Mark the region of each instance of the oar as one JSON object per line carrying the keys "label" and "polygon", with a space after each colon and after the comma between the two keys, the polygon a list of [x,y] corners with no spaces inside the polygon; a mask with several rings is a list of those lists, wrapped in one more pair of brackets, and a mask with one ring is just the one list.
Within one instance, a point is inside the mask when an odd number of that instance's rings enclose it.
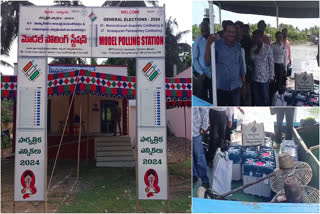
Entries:
{"label": "oar", "polygon": [[[278,168],[276,168],[273,172],[250,183],[248,183],[228,192],[221,195],[219,195],[218,194],[217,199],[222,199],[229,195],[230,195],[236,192],[241,190],[258,183],[271,177],[275,175],[280,171],[282,171]],[[281,170],[284,171],[285,173],[285,170]]]}

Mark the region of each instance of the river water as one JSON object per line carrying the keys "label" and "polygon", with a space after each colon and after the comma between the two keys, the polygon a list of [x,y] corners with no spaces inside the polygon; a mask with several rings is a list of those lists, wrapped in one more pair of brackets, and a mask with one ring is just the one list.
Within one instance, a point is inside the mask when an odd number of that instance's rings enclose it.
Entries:
{"label": "river water", "polygon": [[[276,115],[271,115],[269,107],[242,107],[243,111],[244,109],[245,115],[241,115],[240,111],[235,108],[235,118],[237,119],[241,118],[245,122],[251,122],[255,121],[259,123],[264,123],[264,125],[265,131],[272,132],[274,132],[274,122],[276,122]],[[295,117],[294,121],[300,122],[301,119],[304,119],[308,117],[312,117],[316,119],[317,122],[319,122],[319,108],[315,107],[297,107],[295,113]]]}
{"label": "river water", "polygon": [[292,78],[294,75],[294,73],[298,73],[303,72],[313,73],[314,79],[319,80],[320,74],[319,76],[320,71],[320,67],[318,67],[316,59],[317,51],[317,45],[314,44],[310,42],[306,42],[308,43],[298,44],[292,44],[291,47],[292,67]]}

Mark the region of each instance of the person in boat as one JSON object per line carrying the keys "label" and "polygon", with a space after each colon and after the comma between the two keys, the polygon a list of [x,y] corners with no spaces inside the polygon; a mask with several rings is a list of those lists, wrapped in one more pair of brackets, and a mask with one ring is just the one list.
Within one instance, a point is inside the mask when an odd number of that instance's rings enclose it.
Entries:
{"label": "person in boat", "polygon": [[284,118],[285,116],[286,120],[286,127],[285,140],[292,140],[293,138],[293,124],[295,109],[294,107],[290,108],[286,107],[272,107],[271,106],[270,111],[272,115],[276,114],[277,127],[275,139],[276,144],[274,147],[274,149],[278,149],[279,148],[282,141],[282,126]]}
{"label": "person in boat", "polygon": [[269,38],[269,37],[264,34],[266,27],[267,26],[264,20],[260,20],[258,23],[258,30],[262,31],[263,33],[263,42],[269,45],[271,44],[271,42]]}
{"label": "person in boat", "polygon": [[285,53],[286,55],[286,69],[288,69],[288,67],[291,67],[291,45],[288,39],[287,40],[288,36],[288,31],[285,27],[283,30],[282,28],[282,37],[283,43],[286,49]]}
{"label": "person in boat", "polygon": [[252,40],[250,36],[250,28],[248,24],[243,24],[241,28],[242,35],[241,38],[240,42],[241,46],[244,50],[245,67],[246,73],[245,77],[246,87],[246,94],[242,94],[240,102],[241,106],[250,106],[254,104],[253,100],[252,87],[252,61],[250,55],[250,51],[252,47]]}
{"label": "person in boat", "polygon": [[250,54],[253,64],[253,78],[252,76],[253,84],[253,90],[255,102],[256,106],[270,106],[270,100],[269,83],[273,80],[274,72],[274,62],[272,50],[270,46],[263,41],[263,32],[259,30],[255,30],[253,33],[253,37],[254,45],[252,49]]}
{"label": "person in boat", "polygon": [[[211,79],[212,77],[211,70],[211,66],[206,63],[205,62],[205,53],[207,46],[207,41],[210,34],[209,25],[209,23],[205,18],[201,24],[200,23],[201,32],[201,36],[198,37],[195,41],[192,48],[193,60],[193,66],[194,70],[193,75],[195,76],[194,81],[196,81],[199,87],[195,88],[194,93],[195,95],[204,100],[208,102],[212,103],[212,83]],[[215,41],[215,37],[211,37],[214,41]]]}
{"label": "person in boat", "polygon": [[236,31],[234,23],[231,21],[226,21],[225,26],[223,30],[223,39],[217,40],[213,35],[208,38],[206,51],[205,54],[205,61],[207,65],[211,67],[211,50],[210,48],[212,43],[215,42],[215,49],[216,71],[216,77],[217,99],[218,106],[240,106],[240,94],[241,92],[245,94],[246,89],[245,86],[245,71],[243,62],[243,58],[241,52],[241,47],[240,43],[236,41]]}
{"label": "person in boat", "polygon": [[[229,124],[230,122],[228,121],[228,124],[226,128],[225,134],[225,138],[226,140],[231,142],[231,139],[232,129],[233,131],[232,127],[233,125],[235,108],[231,108],[232,115],[231,124]],[[240,107],[237,107],[237,108],[243,116],[244,114],[245,116],[245,111]]]}
{"label": "person in boat", "polygon": [[210,140],[207,155],[208,165],[211,169],[213,166],[213,161],[215,154],[216,150],[224,144],[226,139],[226,130],[227,126],[230,130],[232,126],[232,121],[233,109],[230,107],[214,107],[209,110],[210,138]]}
{"label": "person in boat", "polygon": [[[220,39],[224,38],[223,37],[223,30],[219,31],[216,33],[216,36],[217,40]],[[222,28],[225,28],[225,24],[230,20],[226,20],[222,21]]]}
{"label": "person in boat", "polygon": [[200,178],[202,182],[202,186],[206,189],[210,188],[209,183],[209,179],[207,175],[207,164],[202,143],[202,135],[206,133],[209,125],[208,122],[208,110],[209,109],[205,108],[194,107],[192,110],[192,115],[193,125],[192,129],[193,155],[193,183],[195,183],[199,180],[197,179]]}
{"label": "person in boat", "polygon": [[271,46],[273,52],[274,62],[274,75],[275,73],[273,87],[270,92],[271,94],[270,98],[272,99],[276,91],[280,92],[279,93],[279,94],[283,94],[286,86],[286,70],[287,66],[286,61],[286,48],[283,43],[282,40],[282,33],[279,31],[275,33],[276,40]]}

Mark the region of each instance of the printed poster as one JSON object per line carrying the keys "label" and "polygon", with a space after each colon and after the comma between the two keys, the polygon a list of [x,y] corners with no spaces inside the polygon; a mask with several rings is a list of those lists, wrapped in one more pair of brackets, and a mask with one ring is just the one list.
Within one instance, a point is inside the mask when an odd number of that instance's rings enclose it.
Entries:
{"label": "printed poster", "polygon": [[165,90],[165,58],[137,58],[137,83],[136,88],[138,96],[137,97],[137,128],[138,170],[138,199],[150,199],[167,200],[168,196],[168,192],[167,187],[168,183],[167,164],[167,147],[166,124],[166,113]]}
{"label": "printed poster", "polygon": [[105,8],[83,7],[52,7],[30,6],[21,6],[19,28],[19,45],[18,56],[25,56],[71,57],[141,57],[165,57],[165,8],[161,7],[131,8]]}
{"label": "printed poster", "polygon": [[14,201],[45,201],[45,196],[46,161],[46,143],[47,137],[46,128],[47,122],[46,118],[47,108],[47,59],[44,57],[18,57],[17,82],[19,83],[17,89],[17,112],[16,125],[15,160],[14,196]]}

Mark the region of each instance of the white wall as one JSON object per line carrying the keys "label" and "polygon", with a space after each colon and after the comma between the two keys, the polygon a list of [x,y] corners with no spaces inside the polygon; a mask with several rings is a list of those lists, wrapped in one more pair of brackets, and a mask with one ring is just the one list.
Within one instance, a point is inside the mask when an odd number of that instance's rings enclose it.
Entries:
{"label": "white wall", "polygon": [[[185,137],[185,130],[184,111],[184,107],[182,108],[177,108],[167,109],[166,114],[167,112],[167,123],[169,122],[171,130],[177,138],[178,137]],[[135,104],[131,107],[129,103],[129,135],[131,139],[131,143],[135,145],[136,139],[136,108]],[[186,137],[191,140],[191,108],[185,108],[186,122]]]}

